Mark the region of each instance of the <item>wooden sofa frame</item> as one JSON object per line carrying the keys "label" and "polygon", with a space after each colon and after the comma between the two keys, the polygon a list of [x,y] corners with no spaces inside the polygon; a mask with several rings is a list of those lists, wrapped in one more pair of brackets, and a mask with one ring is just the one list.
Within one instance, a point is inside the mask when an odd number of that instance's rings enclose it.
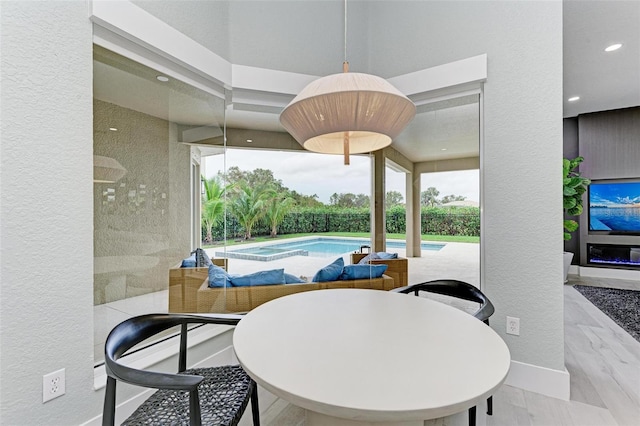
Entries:
{"label": "wooden sofa frame", "polygon": [[[178,266],[169,270],[169,313],[217,313],[246,312],[270,300],[287,295],[307,291],[324,289],[345,288],[360,288],[364,289],[389,290],[399,287],[393,278],[385,274],[380,278],[292,284],[263,285],[259,286],[213,288],[209,287],[208,268],[204,267],[196,268],[182,268]],[[212,259],[214,263],[222,267],[220,263],[227,259]]]}
{"label": "wooden sofa frame", "polygon": [[258,286],[240,287],[212,288],[208,286],[208,278],[204,281],[198,291],[197,300],[197,312],[201,313],[216,312],[244,312],[249,311],[260,305],[273,299],[287,295],[314,290],[346,288],[353,288],[383,290],[391,290],[395,288],[394,281],[391,277],[384,275],[378,278],[355,280],[348,280],[291,284],[262,285]]}

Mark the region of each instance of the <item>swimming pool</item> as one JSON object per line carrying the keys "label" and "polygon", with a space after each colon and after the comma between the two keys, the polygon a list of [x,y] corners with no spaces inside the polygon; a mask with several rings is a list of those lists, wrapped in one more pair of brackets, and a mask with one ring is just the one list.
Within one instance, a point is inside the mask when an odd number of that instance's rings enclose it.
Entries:
{"label": "swimming pool", "polygon": [[[353,252],[360,251],[361,247],[370,245],[370,241],[365,239],[349,239],[326,237],[318,237],[301,240],[298,240],[285,243],[269,244],[248,248],[232,248],[225,253],[216,251],[215,256],[252,260],[269,261],[297,255],[316,257],[329,257]],[[438,251],[447,244],[444,243],[421,243],[421,249],[429,251]],[[388,241],[386,243],[387,249],[402,248],[406,248],[406,243],[402,241]]]}

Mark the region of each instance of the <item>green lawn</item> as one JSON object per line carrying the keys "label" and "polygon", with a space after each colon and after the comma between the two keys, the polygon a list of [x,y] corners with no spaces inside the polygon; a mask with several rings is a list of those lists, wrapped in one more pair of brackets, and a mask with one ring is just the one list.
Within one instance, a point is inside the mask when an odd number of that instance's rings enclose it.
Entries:
{"label": "green lawn", "polygon": [[[343,237],[366,238],[370,238],[370,233],[333,232],[327,233],[308,233],[294,234],[278,235],[275,239],[268,236],[261,236],[255,237],[248,241],[242,240],[237,241],[229,240],[226,242],[226,246],[238,245],[240,244],[262,242],[274,242],[293,238],[309,236],[322,236]],[[479,237],[465,236],[428,235],[423,233],[421,240],[425,242],[433,241],[444,242],[454,242],[475,243],[479,243]],[[405,234],[387,234],[387,239],[394,239],[405,240]],[[222,247],[224,243],[220,242],[215,244],[202,246],[205,248]]]}

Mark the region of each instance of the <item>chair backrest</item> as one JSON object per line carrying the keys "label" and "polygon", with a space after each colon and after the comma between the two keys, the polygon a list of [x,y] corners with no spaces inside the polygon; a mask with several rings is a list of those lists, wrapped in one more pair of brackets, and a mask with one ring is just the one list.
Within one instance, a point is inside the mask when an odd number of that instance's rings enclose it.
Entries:
{"label": "chair backrest", "polygon": [[119,358],[131,348],[163,331],[176,326],[180,326],[180,340],[178,373],[186,370],[187,334],[189,324],[212,324],[235,325],[240,321],[242,315],[225,315],[213,316],[178,314],[149,314],[130,318],[117,325],[107,337],[105,345],[105,369],[108,377],[107,382],[103,415],[103,425],[113,425],[115,414],[115,394],[116,380],[140,386],[159,389],[185,390],[190,392],[191,409],[190,413],[192,420],[200,417],[200,409],[197,403],[197,386],[203,380],[202,376],[195,375],[177,374],[140,370],[118,363]]}
{"label": "chair backrest", "polygon": [[118,363],[118,359],[131,348],[156,335],[172,327],[181,326],[179,362],[178,372],[186,369],[186,337],[188,324],[215,324],[236,325],[242,316],[236,315],[227,315],[220,317],[210,317],[181,314],[148,314],[130,318],[117,325],[108,335],[105,345],[105,366],[107,374],[119,380],[135,384],[136,370]]}
{"label": "chair backrest", "polygon": [[435,280],[403,287],[392,290],[392,291],[406,294],[413,293],[417,296],[422,291],[449,296],[478,303],[480,305],[478,310],[472,315],[489,325],[489,318],[495,311],[494,306],[484,293],[474,286],[463,281],[448,279],[441,280]]}
{"label": "chair backrest", "polygon": [[105,363],[110,364],[115,362],[126,352],[134,346],[155,335],[171,327],[181,325],[183,321],[181,321],[179,316],[170,316],[162,314],[151,314],[131,318],[124,321],[116,326],[110,333],[107,338],[105,345]]}

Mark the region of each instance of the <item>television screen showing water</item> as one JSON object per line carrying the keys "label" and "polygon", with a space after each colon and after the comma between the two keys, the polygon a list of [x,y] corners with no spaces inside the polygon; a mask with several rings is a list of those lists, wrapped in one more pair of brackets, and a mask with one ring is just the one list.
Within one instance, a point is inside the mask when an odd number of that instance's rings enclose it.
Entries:
{"label": "television screen showing water", "polygon": [[606,231],[626,233],[640,233],[640,182],[629,182],[599,183],[593,182],[589,188],[589,231]]}

